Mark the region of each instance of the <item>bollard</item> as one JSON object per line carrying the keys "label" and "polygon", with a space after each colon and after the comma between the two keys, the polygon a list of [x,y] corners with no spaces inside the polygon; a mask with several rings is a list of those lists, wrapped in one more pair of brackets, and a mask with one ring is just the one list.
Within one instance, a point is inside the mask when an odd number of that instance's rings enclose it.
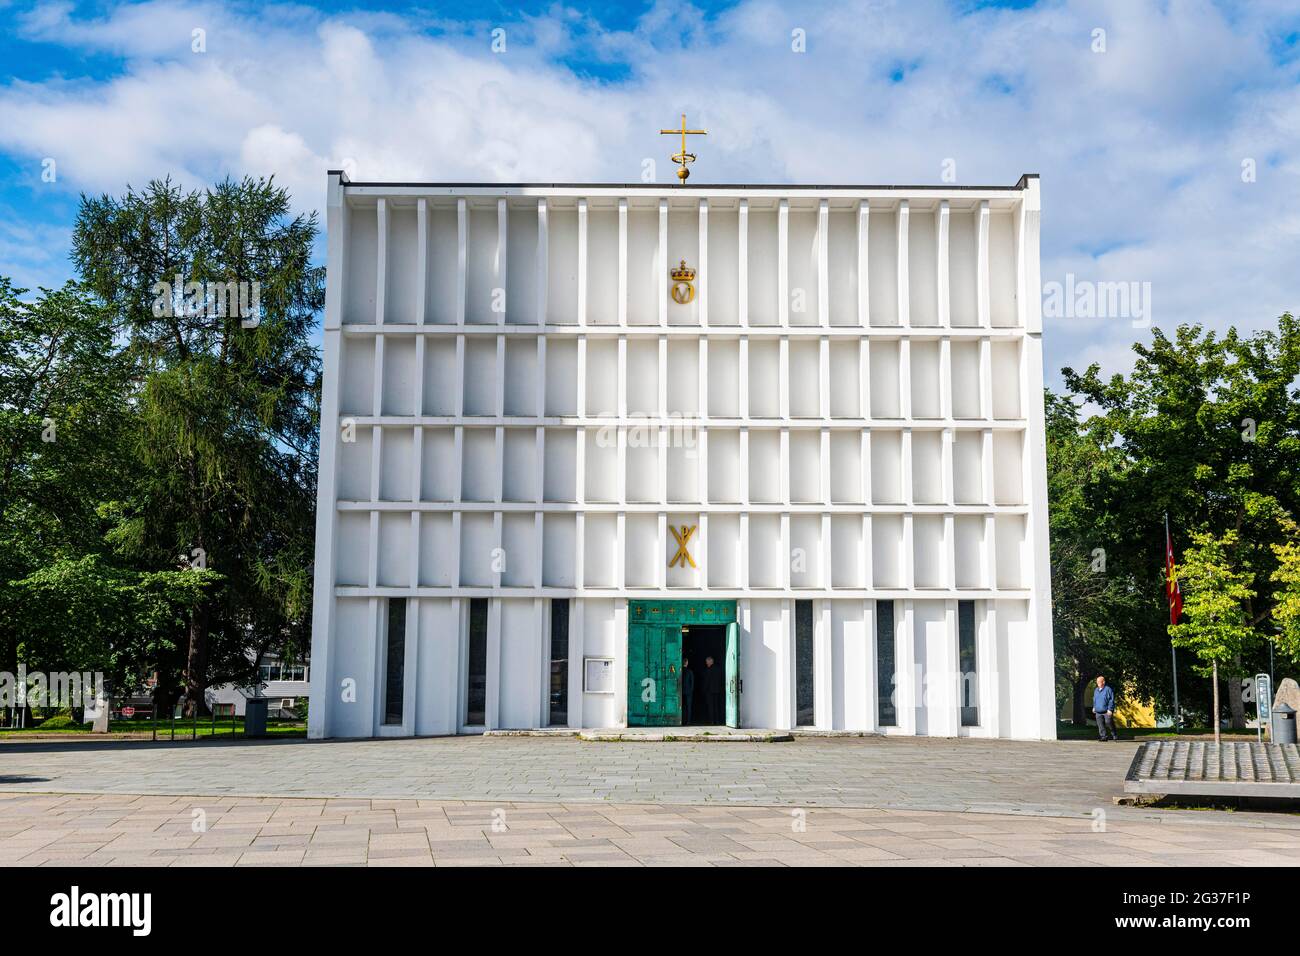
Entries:
{"label": "bollard", "polygon": [[244,737],[261,737],[266,735],[267,711],[268,699],[264,697],[251,697],[246,700],[246,708],[244,724]]}

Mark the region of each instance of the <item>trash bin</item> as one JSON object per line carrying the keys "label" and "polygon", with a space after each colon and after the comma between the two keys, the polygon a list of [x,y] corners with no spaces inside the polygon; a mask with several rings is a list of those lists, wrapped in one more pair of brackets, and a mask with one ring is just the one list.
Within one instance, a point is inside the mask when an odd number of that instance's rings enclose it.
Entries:
{"label": "trash bin", "polygon": [[1271,742],[1281,744],[1293,744],[1297,743],[1296,713],[1295,709],[1283,703],[1272,710],[1272,722],[1270,732]]}
{"label": "trash bin", "polygon": [[244,732],[245,737],[262,737],[266,735],[268,697],[252,697],[246,699],[245,709]]}

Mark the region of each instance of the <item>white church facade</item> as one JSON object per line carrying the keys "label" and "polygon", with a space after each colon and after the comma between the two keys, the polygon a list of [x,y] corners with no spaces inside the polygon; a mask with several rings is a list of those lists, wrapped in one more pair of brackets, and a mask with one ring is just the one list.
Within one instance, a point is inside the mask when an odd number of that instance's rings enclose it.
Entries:
{"label": "white church facade", "polygon": [[327,287],[309,733],[312,738],[437,735],[515,728],[720,724],[754,728],[1037,739],[1056,736],[1044,436],[1037,176],[1008,187],[537,185],[354,183],[336,171],[329,178]]}

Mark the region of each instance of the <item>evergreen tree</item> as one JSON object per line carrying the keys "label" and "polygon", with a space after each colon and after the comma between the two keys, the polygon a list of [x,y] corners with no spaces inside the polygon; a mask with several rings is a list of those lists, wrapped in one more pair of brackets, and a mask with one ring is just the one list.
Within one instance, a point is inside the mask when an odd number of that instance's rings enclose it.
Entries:
{"label": "evergreen tree", "polygon": [[310,263],[317,232],[316,214],[291,216],[288,192],[263,179],[226,180],[207,190],[185,192],[167,179],[118,197],[83,197],[74,233],[74,260],[81,277],[120,329],[134,373],[132,428],[127,448],[141,473],[117,508],[110,538],[119,554],[155,570],[191,567],[219,572],[219,581],[202,593],[187,614],[181,682],[188,714],[199,712],[206,686],[253,677],[247,650],[274,645],[292,653],[308,644],[318,416],[318,355],[309,338],[324,298],[324,268]]}

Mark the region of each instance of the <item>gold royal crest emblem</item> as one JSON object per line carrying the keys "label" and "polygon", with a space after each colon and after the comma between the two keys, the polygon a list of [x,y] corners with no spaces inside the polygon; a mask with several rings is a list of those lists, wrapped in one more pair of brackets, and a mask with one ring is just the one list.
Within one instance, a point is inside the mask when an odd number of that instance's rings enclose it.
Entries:
{"label": "gold royal crest emblem", "polygon": [[696,276],[695,270],[687,267],[685,261],[681,259],[680,266],[671,270],[670,275],[673,282],[671,294],[674,301],[683,305],[688,304],[693,300],[695,293],[693,282]]}

